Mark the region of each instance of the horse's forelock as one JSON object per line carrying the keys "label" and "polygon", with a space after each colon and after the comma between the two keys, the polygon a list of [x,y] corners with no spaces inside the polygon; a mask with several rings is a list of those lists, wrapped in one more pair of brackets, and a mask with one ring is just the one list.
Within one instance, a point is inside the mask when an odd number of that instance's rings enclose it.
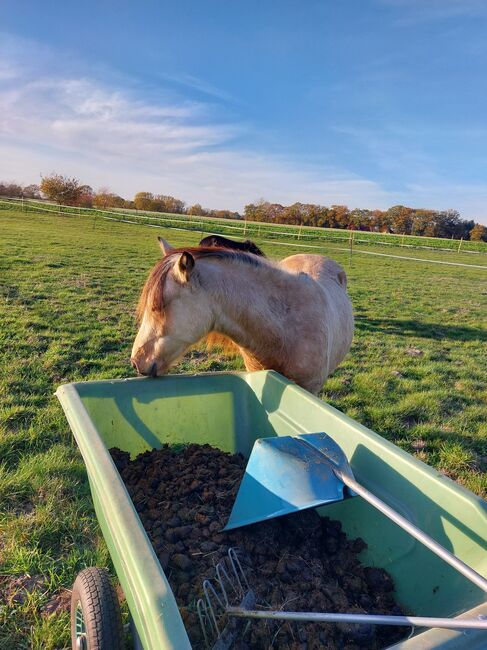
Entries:
{"label": "horse's forelock", "polygon": [[156,318],[162,316],[163,308],[163,293],[164,281],[167,274],[172,265],[171,255],[167,255],[160,260],[156,264],[152,269],[145,283],[140,296],[137,307],[136,312],[137,319],[140,324],[147,309],[151,310]]}

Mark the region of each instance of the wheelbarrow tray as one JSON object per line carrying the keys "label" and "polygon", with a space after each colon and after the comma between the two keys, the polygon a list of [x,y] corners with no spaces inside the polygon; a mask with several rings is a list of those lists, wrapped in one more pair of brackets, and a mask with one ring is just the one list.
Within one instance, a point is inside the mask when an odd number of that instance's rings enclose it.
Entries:
{"label": "wheelbarrow tray", "polygon": [[[324,431],[343,448],[358,481],[483,575],[487,576],[487,504],[483,500],[417,459],[273,371],[215,373],[72,383],[59,387],[57,393],[86,465],[95,511],[143,647],[147,650],[191,648],[174,596],[128,493],[108,451],[112,447],[118,447],[133,456],[164,444],[207,443],[229,452],[240,452],[248,457],[256,438]],[[392,575],[396,586],[396,599],[411,613],[421,616],[457,616],[474,617],[487,614],[485,594],[360,498],[354,498],[321,508],[321,514],[340,520],[347,535],[364,539],[368,546],[360,558],[366,564],[384,568]],[[465,631],[418,630],[412,638],[392,646],[397,650],[413,650],[438,648],[474,650],[487,647],[485,632]]]}

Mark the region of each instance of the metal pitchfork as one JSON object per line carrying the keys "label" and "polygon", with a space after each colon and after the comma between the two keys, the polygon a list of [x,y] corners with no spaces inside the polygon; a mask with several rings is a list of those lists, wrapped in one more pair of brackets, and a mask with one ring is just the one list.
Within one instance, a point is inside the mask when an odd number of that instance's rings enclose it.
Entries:
{"label": "metal pitchfork", "polygon": [[[234,641],[245,633],[251,619],[260,619],[317,623],[339,623],[454,629],[476,629],[487,630],[487,617],[483,616],[473,619],[403,616],[368,614],[300,612],[260,609],[256,609],[256,595],[251,589],[235,548],[230,548],[227,556],[215,566],[215,579],[207,579],[203,581],[204,596],[197,601],[197,611],[206,646],[214,650],[227,650],[231,648]],[[247,623],[244,629],[235,619],[246,619]],[[230,604],[238,601],[238,606]]]}

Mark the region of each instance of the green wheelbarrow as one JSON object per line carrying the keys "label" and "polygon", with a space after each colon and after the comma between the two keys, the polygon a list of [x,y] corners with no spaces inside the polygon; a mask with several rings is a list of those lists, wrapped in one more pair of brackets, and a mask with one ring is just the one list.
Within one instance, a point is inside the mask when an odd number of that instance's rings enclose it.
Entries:
{"label": "green wheelbarrow", "polygon": [[[207,443],[230,452],[240,452],[248,457],[257,438],[294,436],[323,430],[343,449],[358,482],[480,574],[487,576],[487,504],[481,499],[271,370],[251,373],[218,373],[75,383],[59,387],[57,393],[86,464],[96,514],[130,610],[136,647],[151,650],[191,648],[173,593],[107,449],[115,446],[134,455],[166,444]],[[362,537],[368,545],[361,558],[364,563],[386,569],[395,580],[397,601],[416,616],[476,618],[487,615],[485,593],[360,497],[325,506],[322,513],[341,521],[343,529],[350,537]],[[78,589],[73,608],[73,647],[117,650],[117,645],[102,641],[116,630],[122,638],[118,607],[106,607],[114,599],[104,578],[99,578],[100,588],[90,592],[90,599],[106,609],[109,624],[100,623],[97,645],[88,643],[93,623],[90,609],[83,606],[87,599]],[[485,631],[434,629],[416,629],[412,637],[393,646],[397,650],[414,650],[435,648],[479,650],[486,647]]]}

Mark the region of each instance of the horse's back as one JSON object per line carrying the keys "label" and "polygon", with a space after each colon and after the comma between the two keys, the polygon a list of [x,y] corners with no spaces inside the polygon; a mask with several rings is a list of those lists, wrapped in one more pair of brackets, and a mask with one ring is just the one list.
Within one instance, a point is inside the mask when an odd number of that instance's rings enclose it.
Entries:
{"label": "horse's back", "polygon": [[311,254],[297,254],[286,258],[280,262],[280,266],[290,272],[295,274],[304,273],[308,275],[317,282],[323,286],[329,283],[330,279],[334,280],[344,289],[346,289],[347,283],[346,273],[342,267],[336,262],[330,258],[321,255]]}

